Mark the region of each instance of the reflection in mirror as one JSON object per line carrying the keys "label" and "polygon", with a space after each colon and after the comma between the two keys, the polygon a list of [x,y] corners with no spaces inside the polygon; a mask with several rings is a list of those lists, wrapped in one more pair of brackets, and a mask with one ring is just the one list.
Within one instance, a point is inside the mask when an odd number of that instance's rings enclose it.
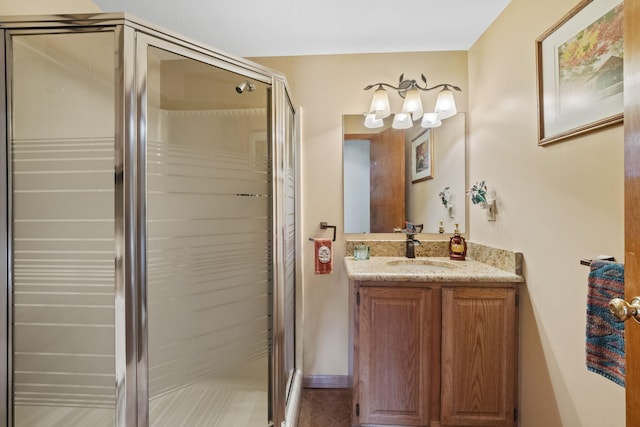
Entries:
{"label": "reflection in mirror", "polygon": [[390,118],[385,119],[385,125],[377,129],[364,128],[362,115],[343,115],[343,123],[344,231],[348,233],[393,233],[395,228],[404,228],[405,221],[424,225],[424,233],[438,233],[441,229],[448,234],[453,232],[457,223],[461,232],[466,232],[466,152],[465,113],[460,113],[448,119],[439,128],[423,129],[418,126],[405,130],[392,129]]}

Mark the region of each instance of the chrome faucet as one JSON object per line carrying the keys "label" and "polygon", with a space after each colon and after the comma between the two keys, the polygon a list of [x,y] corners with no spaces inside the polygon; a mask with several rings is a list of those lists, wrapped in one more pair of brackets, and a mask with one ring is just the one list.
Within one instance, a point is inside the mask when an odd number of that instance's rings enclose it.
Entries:
{"label": "chrome faucet", "polygon": [[421,244],[419,240],[415,239],[415,235],[413,234],[409,234],[408,232],[407,236],[406,245],[406,257],[409,258],[415,258],[415,246]]}

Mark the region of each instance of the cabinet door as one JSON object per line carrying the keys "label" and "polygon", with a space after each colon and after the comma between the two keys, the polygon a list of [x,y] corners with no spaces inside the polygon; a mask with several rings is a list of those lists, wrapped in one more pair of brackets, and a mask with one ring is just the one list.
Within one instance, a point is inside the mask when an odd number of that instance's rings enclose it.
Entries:
{"label": "cabinet door", "polygon": [[430,396],[429,389],[431,376],[430,363],[432,356],[430,348],[432,330],[430,326],[429,317],[433,306],[431,289],[412,288],[378,288],[360,287],[361,301],[359,313],[359,387],[360,424],[370,424],[414,426],[428,425],[430,418]]}
{"label": "cabinet door", "polygon": [[516,290],[504,288],[448,288],[442,290],[443,304],[442,308],[441,413],[441,426],[511,426],[515,424],[514,419],[516,388],[517,321],[516,314]]}

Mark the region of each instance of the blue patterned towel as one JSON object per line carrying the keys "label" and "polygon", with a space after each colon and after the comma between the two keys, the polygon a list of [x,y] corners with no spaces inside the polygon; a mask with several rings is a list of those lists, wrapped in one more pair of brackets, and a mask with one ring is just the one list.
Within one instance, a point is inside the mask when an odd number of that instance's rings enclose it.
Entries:
{"label": "blue patterned towel", "polygon": [[586,364],[588,370],[599,374],[624,387],[625,383],[625,358],[624,323],[617,320],[610,312],[608,306],[611,299],[617,297],[624,298],[624,264],[605,261],[593,261],[590,265],[590,271],[588,281],[587,315],[586,338]]}

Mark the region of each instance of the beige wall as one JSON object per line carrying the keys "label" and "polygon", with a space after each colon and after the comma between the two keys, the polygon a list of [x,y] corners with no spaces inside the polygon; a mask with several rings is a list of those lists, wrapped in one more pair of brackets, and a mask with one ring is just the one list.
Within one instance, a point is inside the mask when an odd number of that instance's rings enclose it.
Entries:
{"label": "beige wall", "polygon": [[[304,375],[346,375],[348,370],[348,283],[342,261],[344,254],[342,174],[342,114],[360,114],[369,108],[372,93],[362,89],[369,84],[379,82],[396,83],[400,74],[418,79],[423,72],[431,85],[446,82],[461,86],[463,92],[456,95],[458,111],[467,111],[467,52],[431,52],[427,53],[372,54],[266,58],[252,58],[258,62],[285,73],[292,91],[295,104],[302,107],[302,229],[303,285],[304,289],[303,364]],[[334,274],[327,276],[313,274],[313,246],[306,237],[325,235],[318,227],[321,220],[338,226],[338,234],[334,249]],[[428,97],[422,96],[425,109],[433,108],[437,91]],[[390,95],[392,111],[401,110],[401,98]],[[404,236],[384,235],[396,239]]]}
{"label": "beige wall", "polygon": [[90,0],[31,0],[27,1],[23,0],[3,0],[0,4],[0,16],[4,15],[51,14],[74,13],[89,13],[100,12],[100,9]]}
{"label": "beige wall", "polygon": [[608,253],[623,260],[623,127],[619,126],[543,148],[537,146],[535,40],[576,4],[577,0],[513,0],[501,16],[469,51],[470,110],[469,114],[470,182],[485,178],[489,189],[496,189],[498,201],[497,222],[487,222],[477,207],[470,208],[470,227],[472,240],[524,253],[527,284],[523,289],[521,307],[520,406],[523,426],[624,426],[624,389],[586,370],[584,347],[587,267],[578,265],[579,259]]}

